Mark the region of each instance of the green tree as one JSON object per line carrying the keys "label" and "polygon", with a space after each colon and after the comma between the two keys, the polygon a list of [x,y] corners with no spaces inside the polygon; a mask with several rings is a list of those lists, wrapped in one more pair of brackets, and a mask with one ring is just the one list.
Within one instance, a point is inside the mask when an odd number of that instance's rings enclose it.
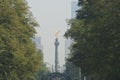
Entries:
{"label": "green tree", "polygon": [[45,78],[50,72],[46,65],[43,61],[43,54],[39,48],[38,51],[38,55],[39,53],[42,57],[41,61],[42,59],[41,64],[39,71],[35,74],[35,80],[44,80]]}
{"label": "green tree", "polygon": [[67,60],[65,67],[66,65],[66,70],[64,71],[64,75],[65,74],[72,80],[79,80],[80,76],[80,68],[75,66],[74,64],[68,61]]}
{"label": "green tree", "polygon": [[119,28],[120,22],[119,24],[120,18],[120,5],[119,7],[120,1],[118,0],[79,0],[79,6],[81,6],[81,9],[79,10],[78,11],[76,20],[71,20],[71,28],[66,32],[65,36],[67,37],[71,37],[74,41],[75,42],[71,50],[72,56],[70,59],[73,63],[82,68],[82,72],[86,74],[84,75],[90,75],[96,80],[119,80],[120,78],[119,74],[120,74],[120,52],[119,47],[120,49],[120,36],[119,31],[120,33],[120,26]]}
{"label": "green tree", "polygon": [[26,1],[24,0],[0,0],[0,80],[33,80],[34,78],[35,73],[38,71],[41,65],[41,59],[42,59],[40,54],[38,54],[34,44],[31,39],[32,39],[35,33],[34,25],[35,26],[37,26],[37,24],[34,19],[30,11]]}
{"label": "green tree", "polygon": [[47,75],[51,73],[50,72],[46,65],[46,64],[43,63],[40,70],[39,71],[36,75],[36,79],[34,80],[44,80]]}

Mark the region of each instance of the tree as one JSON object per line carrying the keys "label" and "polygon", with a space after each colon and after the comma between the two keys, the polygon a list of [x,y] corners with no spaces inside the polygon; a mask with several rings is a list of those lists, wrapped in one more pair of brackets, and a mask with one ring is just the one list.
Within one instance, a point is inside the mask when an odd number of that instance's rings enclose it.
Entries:
{"label": "tree", "polygon": [[119,28],[120,22],[119,24],[120,17],[119,13],[120,13],[119,7],[120,1],[116,0],[94,0],[79,0],[79,6],[83,7],[79,10],[78,11],[76,20],[71,20],[71,28],[66,32],[65,36],[67,37],[71,37],[75,42],[71,50],[72,57],[70,59],[73,63],[82,68],[82,72],[86,74],[84,75],[90,75],[96,80],[119,80],[120,78],[118,74],[120,74],[120,68],[119,70],[120,65],[119,60],[120,62],[120,52],[119,47],[120,49],[120,43],[119,38],[120,40],[120,33],[119,35],[120,30],[120,26]]}
{"label": "tree", "polygon": [[65,67],[66,65],[66,68],[64,72],[64,74],[65,74],[72,80],[79,80],[80,76],[80,72],[79,67],[77,67],[72,63],[67,61]]}
{"label": "tree", "polygon": [[38,25],[37,24],[34,19],[30,11],[26,1],[24,0],[1,0],[0,3],[0,79],[3,80],[33,80],[34,78],[35,73],[39,70],[41,63],[41,59],[42,59],[40,54],[38,54],[34,44],[31,39],[34,35],[35,34],[35,30],[34,27]]}
{"label": "tree", "polygon": [[43,54],[40,49],[38,49],[38,53],[41,54],[42,58],[41,61],[42,59],[40,69],[39,70],[35,75],[35,80],[44,80],[47,75],[51,73],[50,72],[46,65],[43,61]]}

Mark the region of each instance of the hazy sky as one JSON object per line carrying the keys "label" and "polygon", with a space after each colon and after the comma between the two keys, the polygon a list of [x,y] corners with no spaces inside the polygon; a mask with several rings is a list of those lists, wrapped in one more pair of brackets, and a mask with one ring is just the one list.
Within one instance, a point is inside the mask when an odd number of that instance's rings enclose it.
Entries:
{"label": "hazy sky", "polygon": [[58,31],[60,31],[59,38],[60,45],[59,46],[59,64],[62,65],[64,64],[65,50],[65,39],[63,35],[67,27],[67,25],[65,19],[70,19],[71,13],[70,15],[71,11],[70,12],[71,8],[71,5],[70,0],[26,0],[28,1],[28,5],[32,8],[29,9],[32,11],[33,15],[36,19],[37,21],[40,25],[39,29],[37,28],[38,35],[37,33],[37,35],[41,36],[42,43],[43,45],[44,61],[45,62],[46,62],[52,65],[55,62],[54,59],[55,50],[54,49],[55,33]]}

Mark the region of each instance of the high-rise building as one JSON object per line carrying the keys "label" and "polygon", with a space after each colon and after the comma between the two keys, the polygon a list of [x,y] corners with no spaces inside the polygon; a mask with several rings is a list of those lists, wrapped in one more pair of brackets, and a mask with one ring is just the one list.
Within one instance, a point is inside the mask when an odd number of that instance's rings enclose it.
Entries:
{"label": "high-rise building", "polygon": [[[71,19],[74,19],[76,16],[76,12],[79,8],[77,4],[78,4],[78,1],[76,0],[72,1],[71,2]],[[72,44],[73,40],[69,39],[66,39],[65,42],[65,58],[67,58],[70,52],[70,45]],[[66,25],[69,26],[70,26],[70,24]]]}
{"label": "high-rise building", "polygon": [[71,4],[71,16],[72,20],[74,18],[76,18],[76,12],[79,8],[78,5],[78,1],[74,0],[76,1],[72,1]]}
{"label": "high-rise building", "polygon": [[43,53],[43,47],[41,41],[41,37],[40,36],[36,36],[32,39],[35,44],[37,49],[40,49]]}
{"label": "high-rise building", "polygon": [[67,58],[70,53],[70,46],[72,42],[73,41],[69,38],[65,40],[65,58]]}
{"label": "high-rise building", "polygon": [[[71,79],[72,80],[81,80],[81,69],[80,68],[75,66],[74,64],[70,62],[66,62],[66,70],[65,71]],[[74,0],[76,1],[71,1],[71,19],[75,19],[76,17],[76,11],[80,8],[77,6],[78,2],[79,1]],[[73,45],[71,44],[75,42],[69,38],[70,39],[66,39],[65,42],[65,58],[69,58],[68,57],[70,53],[70,46]],[[68,26],[71,26],[69,23]]]}

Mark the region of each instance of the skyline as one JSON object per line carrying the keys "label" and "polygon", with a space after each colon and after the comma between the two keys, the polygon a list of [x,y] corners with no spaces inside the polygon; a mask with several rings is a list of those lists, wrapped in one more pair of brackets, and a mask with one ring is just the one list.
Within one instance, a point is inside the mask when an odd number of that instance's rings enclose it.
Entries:
{"label": "skyline", "polygon": [[64,36],[63,36],[65,32],[67,29],[67,24],[65,20],[68,19],[70,19],[71,15],[71,1],[69,0],[65,0],[67,1],[62,0],[58,1],[58,0],[49,1],[43,0],[45,1],[40,0],[32,1],[33,0],[28,0],[28,4],[31,8],[30,9],[33,14],[33,15],[37,21],[40,25],[41,26],[36,28],[37,34],[37,36],[41,36],[41,41],[43,45],[44,62],[49,63],[47,64],[53,65],[55,61],[54,62],[55,49],[54,51],[55,46],[54,45],[55,37],[55,33],[58,31],[60,31],[58,39],[59,39],[60,44],[58,49],[59,59],[59,64],[60,66],[64,65],[65,61],[64,59],[65,57],[65,40]]}

